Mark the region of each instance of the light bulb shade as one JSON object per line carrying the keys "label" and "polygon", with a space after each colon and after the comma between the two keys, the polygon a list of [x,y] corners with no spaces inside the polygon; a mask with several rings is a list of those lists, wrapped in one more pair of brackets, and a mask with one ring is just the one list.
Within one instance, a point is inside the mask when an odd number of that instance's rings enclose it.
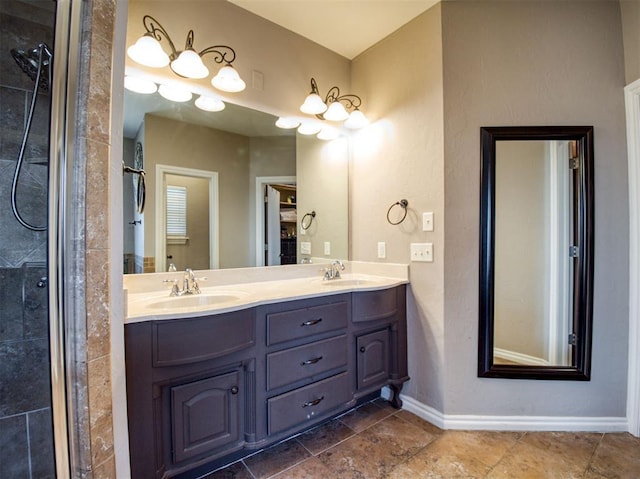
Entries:
{"label": "light bulb shade", "polygon": [[209,75],[209,71],[202,61],[201,57],[193,50],[186,50],[181,52],[177,58],[171,62],[171,69],[177,74],[183,77],[195,79],[199,79],[207,77]]}
{"label": "light bulb shade", "polygon": [[310,93],[306,98],[304,102],[300,107],[300,111],[307,114],[314,115],[323,113],[327,110],[327,106],[319,95],[314,93]]}
{"label": "light bulb shade", "polygon": [[344,122],[344,126],[351,129],[359,129],[364,127],[368,125],[369,121],[363,113],[359,110],[355,110],[350,114],[348,119]]}
{"label": "light bulb shade", "polygon": [[317,138],[321,140],[332,140],[337,139],[340,135],[340,131],[336,128],[329,126],[324,126],[320,132],[318,133]]}
{"label": "light bulb shade", "polygon": [[179,102],[184,102],[189,101],[192,97],[192,93],[185,88],[177,85],[162,84],[158,89],[159,94],[170,101]]}
{"label": "light bulb shade", "polygon": [[349,114],[344,107],[339,101],[333,101],[329,106],[327,110],[323,115],[326,120],[335,121],[341,121],[346,120],[349,116]]}
{"label": "light bulb shade", "polygon": [[299,126],[297,130],[300,134],[307,135],[314,135],[320,132],[323,126],[320,121],[307,121],[309,122],[304,122]]}
{"label": "light bulb shade", "polygon": [[223,66],[218,72],[217,75],[212,78],[211,82],[214,87],[222,91],[229,92],[238,92],[242,91],[246,88],[246,84],[240,77],[237,71],[230,65]]}
{"label": "light bulb shade", "polygon": [[157,85],[153,81],[143,78],[132,76],[125,76],[124,81],[124,87],[128,90],[138,93],[145,94],[151,94],[157,92]]}
{"label": "light bulb shade", "polygon": [[195,106],[202,110],[211,112],[215,112],[224,110],[225,106],[224,102],[217,98],[205,96],[200,96],[195,102]]}
{"label": "light bulb shade", "polygon": [[281,117],[276,121],[275,125],[280,128],[285,129],[289,129],[296,128],[300,125],[300,121],[294,118],[288,117]]}
{"label": "light bulb shade", "polygon": [[128,56],[134,61],[142,65],[154,68],[159,68],[167,66],[170,60],[169,56],[164,51],[158,41],[149,35],[146,35],[139,38],[134,45],[130,46],[127,50]]}

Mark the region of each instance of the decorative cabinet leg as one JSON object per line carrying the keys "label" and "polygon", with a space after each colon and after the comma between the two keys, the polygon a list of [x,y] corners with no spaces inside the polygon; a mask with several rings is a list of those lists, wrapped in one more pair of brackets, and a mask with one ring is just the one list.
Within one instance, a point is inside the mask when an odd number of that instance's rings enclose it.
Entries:
{"label": "decorative cabinet leg", "polygon": [[399,396],[400,396],[400,392],[402,387],[402,384],[398,385],[390,384],[389,387],[391,391],[392,395],[392,396],[389,401],[392,406],[397,409],[401,408],[403,403]]}

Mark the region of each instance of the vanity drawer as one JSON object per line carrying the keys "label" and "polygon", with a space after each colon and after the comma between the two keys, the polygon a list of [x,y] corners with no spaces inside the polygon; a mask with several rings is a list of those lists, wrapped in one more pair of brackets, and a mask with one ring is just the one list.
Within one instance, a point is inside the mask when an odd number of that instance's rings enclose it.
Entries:
{"label": "vanity drawer", "polygon": [[183,319],[167,320],[154,322],[152,326],[153,356],[153,367],[173,366],[207,360],[226,355],[253,346],[255,342],[255,317],[252,309],[248,309],[234,312],[191,319]]}
{"label": "vanity drawer", "polygon": [[345,372],[332,377],[275,397],[268,400],[268,433],[273,434],[313,419],[352,399],[352,395],[349,386],[349,374]]}
{"label": "vanity drawer", "polygon": [[347,338],[345,334],[336,337],[273,353],[267,355],[267,388],[271,390],[297,381],[306,378],[347,365]]}
{"label": "vanity drawer", "polygon": [[397,288],[393,288],[387,290],[364,292],[355,293],[353,296],[353,313],[352,322],[358,322],[370,321],[387,318],[397,313]]}
{"label": "vanity drawer", "polygon": [[271,345],[316,334],[347,327],[348,317],[348,302],[341,301],[329,304],[274,313],[267,314],[267,344]]}

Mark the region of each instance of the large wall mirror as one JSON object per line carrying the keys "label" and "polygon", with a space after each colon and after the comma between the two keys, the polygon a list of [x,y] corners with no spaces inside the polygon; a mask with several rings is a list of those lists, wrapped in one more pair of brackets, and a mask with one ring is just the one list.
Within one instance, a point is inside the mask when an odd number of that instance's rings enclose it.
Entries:
{"label": "large wall mirror", "polygon": [[593,127],[560,127],[481,127],[480,289],[479,294],[479,376],[530,379],[590,380],[592,315],[594,198],[593,193]]}
{"label": "large wall mirror", "polygon": [[[225,108],[221,111],[203,111],[195,106],[195,99],[183,102],[169,101],[158,93],[144,94],[125,90],[123,106],[124,126],[124,163],[133,168],[145,168],[146,196],[144,213],[137,212],[137,175],[125,175],[123,181],[124,273],[165,272],[173,266],[179,271],[189,268],[196,269],[238,268],[289,264],[320,260],[348,259],[348,179],[349,141],[347,137],[325,141],[274,126],[277,116],[232,102],[229,97],[241,103],[251,91],[224,96]],[[130,2],[130,15],[126,46],[133,44],[140,34],[143,14],[155,14],[156,9],[162,7],[161,18],[182,37],[193,18],[183,19],[188,11],[182,2]],[[175,82],[176,76],[168,68],[152,70],[136,64],[126,57],[126,71],[154,75],[153,80],[161,84],[163,75]],[[313,211],[313,221],[301,229],[302,217]],[[208,44],[209,29],[200,30],[199,42]],[[305,83],[299,92],[302,97],[307,93]],[[195,91],[204,87],[193,82]],[[233,27],[242,32],[242,24]],[[290,68],[295,71],[296,65],[293,61]]]}

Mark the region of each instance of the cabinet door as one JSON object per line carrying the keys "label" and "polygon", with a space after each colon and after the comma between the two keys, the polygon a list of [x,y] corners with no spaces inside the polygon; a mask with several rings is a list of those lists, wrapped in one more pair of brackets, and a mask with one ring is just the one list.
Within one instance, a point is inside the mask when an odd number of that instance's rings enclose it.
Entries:
{"label": "cabinet door", "polygon": [[174,463],[235,443],[239,440],[240,422],[240,402],[242,395],[239,390],[241,383],[241,371],[235,371],[229,373],[171,388],[171,409],[173,457]]}
{"label": "cabinet door", "polygon": [[384,384],[389,377],[389,329],[382,330],[362,335],[357,338],[357,382],[358,390]]}

